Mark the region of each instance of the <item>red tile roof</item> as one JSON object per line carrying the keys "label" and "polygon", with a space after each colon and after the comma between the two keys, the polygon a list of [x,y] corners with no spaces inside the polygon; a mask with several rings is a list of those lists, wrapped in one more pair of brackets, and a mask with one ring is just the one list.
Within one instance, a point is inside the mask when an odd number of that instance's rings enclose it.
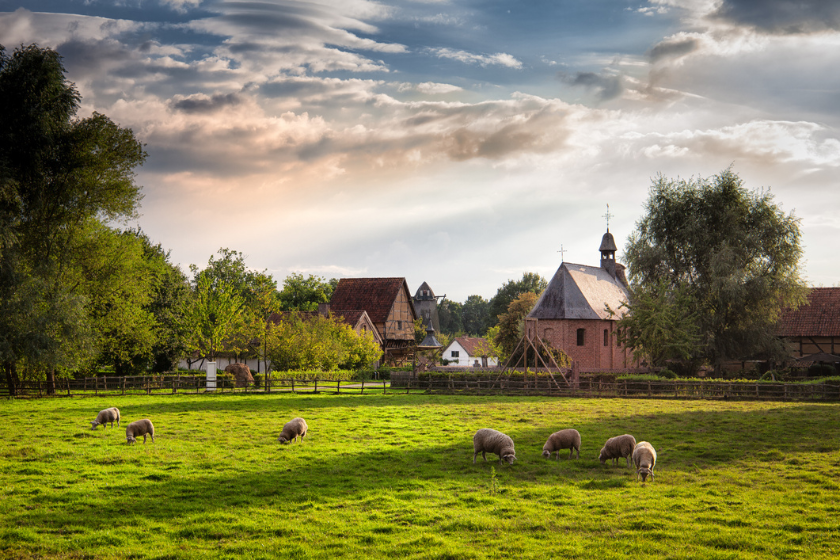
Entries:
{"label": "red tile roof", "polygon": [[410,297],[405,279],[401,278],[342,278],[339,282],[333,293],[330,303],[331,312],[338,315],[345,315],[346,311],[365,310],[374,323],[385,323],[400,289],[405,285],[406,293]]}
{"label": "red tile roof", "polygon": [[813,337],[840,336],[840,288],[812,288],[808,296],[808,303],[793,311],[790,310],[783,312],[776,329],[777,335],[787,337],[809,336]]}

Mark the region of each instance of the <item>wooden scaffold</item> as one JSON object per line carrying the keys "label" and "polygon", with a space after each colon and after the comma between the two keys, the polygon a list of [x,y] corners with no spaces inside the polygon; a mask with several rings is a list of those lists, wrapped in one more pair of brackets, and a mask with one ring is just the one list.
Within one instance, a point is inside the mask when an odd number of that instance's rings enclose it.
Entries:
{"label": "wooden scaffold", "polygon": [[[550,347],[537,334],[537,318],[526,317],[524,333],[514,350],[491,387],[492,390],[504,375],[510,376],[511,372],[522,365],[527,369],[529,350],[532,350],[535,357],[534,361],[536,368],[542,367],[548,374],[551,380],[558,389],[562,388],[554,374],[557,374],[564,381],[565,387],[572,387],[576,385],[578,378],[576,365],[573,361],[572,368],[562,368],[556,361]],[[510,365],[521,348],[522,351],[515,364]],[[548,362],[543,358],[540,349],[548,356]]]}

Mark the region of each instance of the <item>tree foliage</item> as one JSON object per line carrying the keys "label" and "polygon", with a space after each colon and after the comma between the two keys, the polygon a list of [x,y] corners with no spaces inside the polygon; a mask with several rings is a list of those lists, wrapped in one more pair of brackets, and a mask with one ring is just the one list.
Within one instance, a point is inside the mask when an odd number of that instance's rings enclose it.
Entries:
{"label": "tree foliage", "polygon": [[[66,80],[60,56],[55,51],[31,45],[18,48],[9,56],[0,48],[0,160],[0,313],[7,322],[9,344],[0,346],[0,358],[6,371],[19,370],[18,365],[44,372],[51,383],[56,372],[90,361],[98,352],[89,307],[92,284],[87,261],[104,262],[100,250],[106,250],[113,231],[103,224],[135,216],[141,196],[133,171],[147,156],[131,131],[120,127],[98,112],[84,119],[74,119],[81,99],[74,85]],[[101,268],[95,277],[112,284],[115,274]],[[50,325],[39,318],[44,310],[51,310]],[[37,333],[23,331],[33,325],[42,325]],[[29,301],[18,299],[24,293]]]}
{"label": "tree foliage", "polygon": [[306,277],[298,273],[291,273],[284,281],[283,288],[279,294],[280,308],[285,311],[317,311],[319,303],[327,303],[331,300],[332,294],[338,282],[335,278],[328,280],[322,277],[311,275]]}
{"label": "tree foliage", "polygon": [[506,359],[512,354],[523,335],[524,325],[524,320],[527,315],[533,308],[538,298],[538,294],[530,291],[525,291],[515,298],[509,305],[506,312],[499,316],[498,330],[495,335],[494,342],[498,347],[502,358]]}
{"label": "tree foliage", "polygon": [[489,302],[489,322],[488,326],[494,326],[501,323],[501,315],[508,313],[508,306],[521,295],[527,292],[538,294],[542,292],[547,286],[547,281],[537,273],[525,272],[520,280],[516,281],[512,280],[507,281],[498,289],[496,294]]}
{"label": "tree foliage", "polygon": [[451,335],[456,335],[463,332],[462,315],[462,304],[443,298],[438,305],[438,315],[441,332]]}
{"label": "tree foliage", "polygon": [[[626,249],[626,257],[632,283],[648,294],[656,294],[659,282],[663,280],[669,293],[662,295],[674,302],[684,300],[690,315],[696,316],[700,346],[697,357],[719,368],[724,361],[758,356],[772,358],[780,355],[782,345],[772,331],[782,309],[802,304],[807,289],[800,276],[799,263],[802,253],[798,220],[791,214],[786,214],[775,204],[769,191],[756,192],[747,190],[736,173],[728,169],[709,179],[674,180],[659,176],[653,182],[644,217],[639,221]],[[636,312],[631,301],[630,313]]]}
{"label": "tree foliage", "polygon": [[477,295],[472,295],[467,298],[462,307],[462,318],[463,330],[468,334],[472,336],[483,337],[489,327],[490,315],[490,306],[488,301],[481,296]]}
{"label": "tree foliage", "polygon": [[318,314],[302,314],[298,312],[288,312],[283,314],[279,322],[272,325],[268,335],[267,354],[272,364],[272,369],[279,371],[296,370],[310,370],[331,371],[337,369],[356,369],[368,366],[382,356],[382,351],[370,332],[356,333],[353,328],[342,321],[331,316],[325,317]]}

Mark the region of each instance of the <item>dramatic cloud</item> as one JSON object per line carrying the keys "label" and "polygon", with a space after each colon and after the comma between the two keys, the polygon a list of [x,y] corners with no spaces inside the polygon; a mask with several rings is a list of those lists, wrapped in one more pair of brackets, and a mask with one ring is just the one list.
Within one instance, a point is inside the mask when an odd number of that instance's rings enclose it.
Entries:
{"label": "dramatic cloud", "polygon": [[562,80],[567,83],[574,86],[581,86],[595,92],[598,97],[601,101],[605,101],[616,98],[622,94],[623,90],[621,77],[616,75],[603,74],[599,74],[591,72],[579,72],[574,75],[570,76],[563,74],[559,75]]}
{"label": "dramatic cloud", "polygon": [[840,3],[835,0],[723,0],[709,18],[723,21],[740,26],[752,27],[762,32],[777,34],[806,34],[829,30],[836,31],[840,30]]}

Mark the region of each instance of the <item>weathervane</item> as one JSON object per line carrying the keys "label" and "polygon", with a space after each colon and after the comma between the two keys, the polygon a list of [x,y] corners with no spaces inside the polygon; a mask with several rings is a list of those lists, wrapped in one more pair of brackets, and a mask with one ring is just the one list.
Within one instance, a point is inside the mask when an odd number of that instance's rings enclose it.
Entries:
{"label": "weathervane", "polygon": [[607,222],[607,230],[609,233],[609,221],[611,217],[613,217],[614,216],[610,214],[609,208],[609,204],[607,204],[607,211],[605,215],[602,216],[605,217]]}
{"label": "weathervane", "polygon": [[561,248],[558,252],[562,253],[561,254],[561,265],[564,261],[563,259],[564,255],[563,254],[568,251],[563,249],[563,245],[561,243]]}

